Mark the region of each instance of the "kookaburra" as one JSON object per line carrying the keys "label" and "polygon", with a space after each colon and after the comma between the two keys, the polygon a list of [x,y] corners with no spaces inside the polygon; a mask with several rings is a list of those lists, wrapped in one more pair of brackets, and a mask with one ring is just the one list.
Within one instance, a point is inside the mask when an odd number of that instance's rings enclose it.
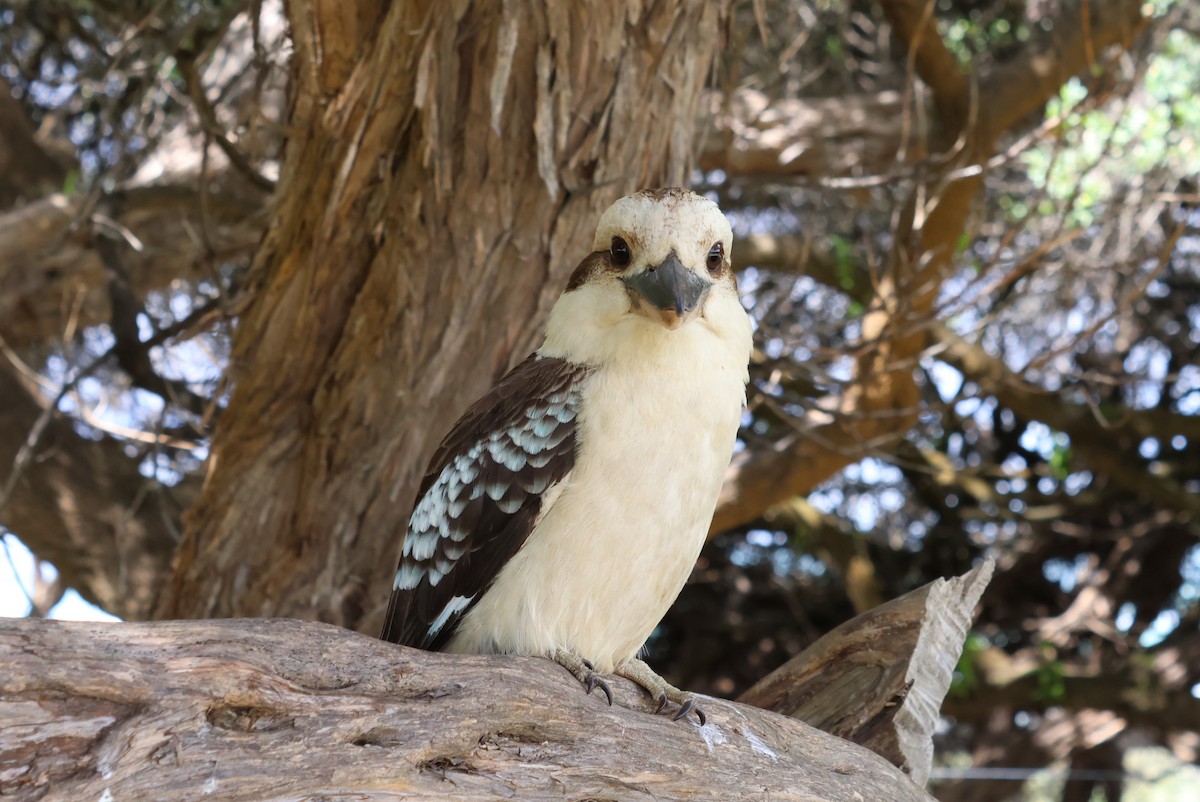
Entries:
{"label": "kookaburra", "polygon": [[385,640],[433,650],[544,656],[561,663],[590,691],[599,686],[612,702],[611,691],[600,675],[616,673],[642,686],[659,702],[659,712],[674,701],[676,720],[693,712],[705,722],[692,697],[662,680],[636,655],[682,589],[705,541],[741,418],[751,344],[751,323],[740,302],[731,266],[732,229],[716,204],[685,189],[643,191],[618,200],[601,216],[591,252],[574,271],[551,312],[543,345],[465,413],[436,450],[412,512],[382,636]]}

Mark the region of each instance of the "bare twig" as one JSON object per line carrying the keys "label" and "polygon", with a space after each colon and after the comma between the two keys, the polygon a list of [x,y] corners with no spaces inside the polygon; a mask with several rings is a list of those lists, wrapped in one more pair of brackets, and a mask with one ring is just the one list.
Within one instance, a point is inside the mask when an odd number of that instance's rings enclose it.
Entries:
{"label": "bare twig", "polygon": [[196,69],[194,61],[187,55],[181,53],[178,57],[178,67],[184,79],[188,94],[196,109],[205,131],[210,135],[235,168],[240,172],[254,185],[265,192],[272,193],[275,189],[275,182],[259,173],[239,149],[228,138],[204,92],[204,88]]}

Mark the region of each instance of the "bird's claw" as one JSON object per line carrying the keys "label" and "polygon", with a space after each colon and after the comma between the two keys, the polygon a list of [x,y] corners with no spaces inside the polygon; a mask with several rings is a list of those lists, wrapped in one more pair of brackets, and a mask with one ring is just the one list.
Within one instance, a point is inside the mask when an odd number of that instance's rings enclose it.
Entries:
{"label": "bird's claw", "polygon": [[[682,720],[694,715],[702,727],[707,723],[707,717],[693,695],[680,690],[666,682],[642,661],[635,658],[627,661],[617,668],[615,673],[632,681],[647,691],[657,702],[656,714],[664,712],[673,701],[680,707],[671,715],[674,721]],[[592,662],[575,653],[559,649],[552,658],[569,671],[582,685],[589,696],[598,687],[604,694],[610,707],[614,700],[611,688],[607,681],[597,673]]]}
{"label": "bird's claw", "polygon": [[594,673],[590,673],[584,683],[587,693],[591,694],[594,689],[598,687],[602,690],[607,698],[610,707],[613,703],[613,696],[610,688],[607,682]]}
{"label": "bird's claw", "polygon": [[589,695],[598,687],[602,690],[610,707],[613,703],[613,695],[610,687],[607,682],[596,673],[592,662],[572,652],[561,650],[556,651],[553,660],[565,668],[582,684]]}
{"label": "bird's claw", "polygon": [[701,727],[705,725],[707,718],[704,712],[695,702],[693,698],[687,698],[682,704],[679,709],[672,718],[673,721],[678,721],[685,718],[691,713],[695,714]]}
{"label": "bird's claw", "polygon": [[671,685],[659,676],[642,661],[634,658],[619,666],[615,673],[628,679],[646,690],[658,703],[654,712],[658,714],[663,712],[672,701],[680,706],[671,717],[675,721],[683,720],[693,713],[701,726],[706,724],[707,716],[697,704],[694,696]]}

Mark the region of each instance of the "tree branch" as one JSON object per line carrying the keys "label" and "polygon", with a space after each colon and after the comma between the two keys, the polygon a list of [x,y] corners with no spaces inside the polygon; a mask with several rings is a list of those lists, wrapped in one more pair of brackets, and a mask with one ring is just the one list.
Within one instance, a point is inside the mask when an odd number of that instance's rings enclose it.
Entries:
{"label": "tree branch", "polygon": [[[906,108],[905,96],[893,91],[850,97],[774,99],[756,90],[742,89],[730,95],[710,94],[708,107],[713,126],[699,160],[703,170],[720,169],[732,176],[879,177],[879,184],[927,158],[933,145],[905,129],[904,117],[918,114],[942,121],[933,141],[953,142],[966,118],[969,79],[930,24],[922,25],[926,3],[921,0],[890,0],[885,6],[899,39],[917,47],[914,68],[931,91],[929,96],[914,95]],[[974,79],[979,84],[976,129],[970,133],[988,145],[1054,97],[1068,79],[1085,71],[1094,57],[1113,44],[1128,45],[1144,23],[1137,0],[1117,0],[1108,4],[1092,2],[1086,27],[1078,3],[1062,11],[1051,27],[1005,62],[984,68]]]}
{"label": "tree branch", "polygon": [[[84,198],[56,194],[0,214],[0,335],[16,350],[59,341],[72,322],[77,328],[109,321],[108,282],[95,239],[78,223],[86,211]],[[201,227],[199,217],[200,193],[194,181],[146,186],[118,191],[111,196],[120,209],[116,222],[136,235],[145,247],[125,260],[131,289],[140,298],[177,280],[194,281],[211,278],[204,254],[193,237]],[[205,200],[214,229],[213,256],[229,259],[250,250],[261,237],[266,206],[230,170],[209,180],[214,189]]]}
{"label": "tree branch", "polygon": [[[862,341],[854,380],[847,386],[836,422],[781,440],[768,450],[743,454],[730,468],[713,525],[713,533],[756,519],[767,507],[804,493],[872,450],[892,448],[915,420],[920,401],[911,369],[929,341],[925,324],[930,321],[937,289],[952,267],[954,255],[983,176],[969,171],[943,183],[935,176],[914,193],[906,220],[895,234],[897,248],[862,322]],[[1042,106],[1071,75],[1084,69],[1101,46],[1126,42],[1141,9],[1135,0],[1123,0],[1090,21],[1089,35],[1069,33],[1076,10],[1066,11],[1054,24],[1055,36],[1032,42],[1002,70],[980,78],[981,95],[989,99],[976,113],[957,120],[963,129],[942,131],[944,142],[963,137],[966,145],[948,167],[984,164],[993,153],[997,139],[1025,115],[991,99],[1006,80],[1023,93],[1029,110]],[[1057,83],[1042,79],[1029,86],[1035,75],[1055,76]],[[915,34],[920,27],[903,28]]]}
{"label": "tree branch", "polygon": [[1191,695],[1190,688],[1184,683],[1168,682],[1157,672],[1145,666],[1130,666],[1113,673],[1100,672],[1084,674],[1065,672],[1048,673],[1045,664],[1011,657],[998,649],[990,648],[977,658],[977,685],[962,695],[947,697],[943,713],[959,720],[984,723],[1000,709],[1044,712],[1057,707],[1072,711],[1093,710],[1112,711],[1131,725],[1161,732],[1194,730],[1200,718],[1200,701]]}
{"label": "tree branch", "polygon": [[184,80],[188,95],[192,102],[206,133],[211,136],[233,167],[256,187],[267,194],[273,193],[276,185],[274,181],[263,176],[228,137],[205,93],[205,89],[196,68],[193,58],[190,54],[179,53],[177,59],[178,68]]}
{"label": "tree branch", "polygon": [[1055,96],[1069,79],[1085,71],[1106,48],[1117,44],[1127,49],[1146,23],[1141,10],[1144,4],[1138,0],[1112,0],[1108,2],[1091,2],[1083,0],[1063,8],[1047,31],[1031,41],[1013,58],[989,68],[980,75],[980,97],[986,99],[986,109],[992,128],[997,132],[1007,130]]}
{"label": "tree branch", "polygon": [[926,802],[931,798],[876,754],[783,716],[716,699],[708,701],[709,723],[701,728],[652,714],[653,702],[624,679],[612,681],[617,703],[610,708],[550,661],[533,658],[455,656],[402,648],[331,626],[297,621],[245,619],[108,625],[22,620],[0,622],[0,652],[7,668],[0,678],[0,718],[7,723],[0,747],[0,792],[38,799],[50,786],[61,799],[186,798],[202,793],[230,801],[352,796],[357,799],[621,799],[804,800]]}
{"label": "tree branch", "polygon": [[841,573],[846,593],[856,613],[861,614],[878,607],[884,600],[874,565],[869,557],[864,538],[852,530],[849,524],[814,508],[804,497],[797,496],[767,510],[762,517],[768,526],[803,534],[804,550],[814,553]]}
{"label": "tree branch", "polygon": [[938,580],[842,624],[744,693],[738,701],[783,713],[867,747],[908,771],[916,784],[925,785],[932,767],[934,730],[978,602],[991,577],[994,566],[989,560],[961,577]]}
{"label": "tree branch", "polygon": [[34,127],[21,103],[13,97],[10,84],[0,77],[0,209],[7,209],[20,200],[38,196],[48,190],[60,188],[67,174],[66,160],[58,159],[39,142]]}
{"label": "tree branch", "polygon": [[710,94],[707,105],[712,127],[700,156],[700,167],[705,170],[722,170],[732,176],[807,176],[817,178],[848,176],[871,176],[891,172],[899,164],[913,164],[925,157],[922,143],[913,139],[902,149],[901,94],[893,91],[849,97],[776,99],[754,89],[741,89],[730,95]]}
{"label": "tree branch", "polygon": [[[938,107],[946,114],[953,109],[961,114],[968,86],[966,77],[956,57],[949,51],[937,30],[935,12],[936,0],[884,0],[882,7],[898,38],[907,45],[910,62],[923,82],[932,90]],[[947,129],[959,124],[962,120],[943,120]]]}
{"label": "tree branch", "polygon": [[[145,306],[136,296],[131,284],[123,253],[126,241],[107,232],[98,230],[94,235],[95,249],[106,271],[110,312],[108,323],[115,342],[112,350],[118,365],[128,374],[134,385],[159,395],[166,402],[173,401],[200,417],[208,401],[191,391],[186,382],[166,379],[155,368],[151,359],[151,346],[141,341],[138,316],[146,313]],[[119,206],[119,202],[110,204],[102,202],[103,206]]]}
{"label": "tree branch", "polygon": [[869,276],[858,263],[840,262],[836,254],[824,243],[800,236],[772,234],[752,234],[737,240],[735,244],[735,259],[739,267],[751,266],[782,274],[807,276],[824,285],[846,293],[864,305],[870,302],[874,295]]}
{"label": "tree branch", "polygon": [[[38,557],[53,563],[64,585],[77,589],[84,598],[121,618],[145,618],[158,585],[164,579],[175,543],[167,518],[176,515],[174,509],[164,516],[163,499],[153,492],[153,481],[139,474],[136,461],[125,455],[123,444],[108,438],[94,440],[78,437],[68,419],[55,415],[47,424],[33,459],[27,461],[0,516],[0,523],[21,538]],[[9,484],[18,450],[43,411],[42,405],[6,370],[0,368],[0,487]],[[182,504],[188,503],[195,483],[189,482],[171,490]]]}
{"label": "tree branch", "polygon": [[1058,392],[1053,394],[1031,385],[981,348],[968,342],[943,326],[938,326],[934,331],[946,347],[939,356],[1024,419],[1039,421],[1070,436],[1073,448],[1090,464],[1136,495],[1153,501],[1164,509],[1186,512],[1194,527],[1200,525],[1200,496],[1188,492],[1169,476],[1153,475],[1130,461],[1124,450],[1112,448],[1113,440],[1124,434],[1131,440],[1140,440],[1146,431],[1157,432],[1154,437],[1190,431],[1194,437],[1198,422],[1195,416],[1172,415],[1161,411],[1141,412],[1128,409],[1103,424],[1095,411],[1085,406],[1066,402]]}

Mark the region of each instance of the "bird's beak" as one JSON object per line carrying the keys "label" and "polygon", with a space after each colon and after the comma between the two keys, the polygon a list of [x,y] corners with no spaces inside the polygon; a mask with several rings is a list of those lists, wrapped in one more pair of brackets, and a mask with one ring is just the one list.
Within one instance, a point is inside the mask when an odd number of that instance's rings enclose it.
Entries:
{"label": "bird's beak", "polygon": [[673,250],[664,261],[658,265],[651,266],[639,274],[621,279],[644,312],[653,312],[668,329],[678,328],[700,305],[711,283],[682,264]]}

